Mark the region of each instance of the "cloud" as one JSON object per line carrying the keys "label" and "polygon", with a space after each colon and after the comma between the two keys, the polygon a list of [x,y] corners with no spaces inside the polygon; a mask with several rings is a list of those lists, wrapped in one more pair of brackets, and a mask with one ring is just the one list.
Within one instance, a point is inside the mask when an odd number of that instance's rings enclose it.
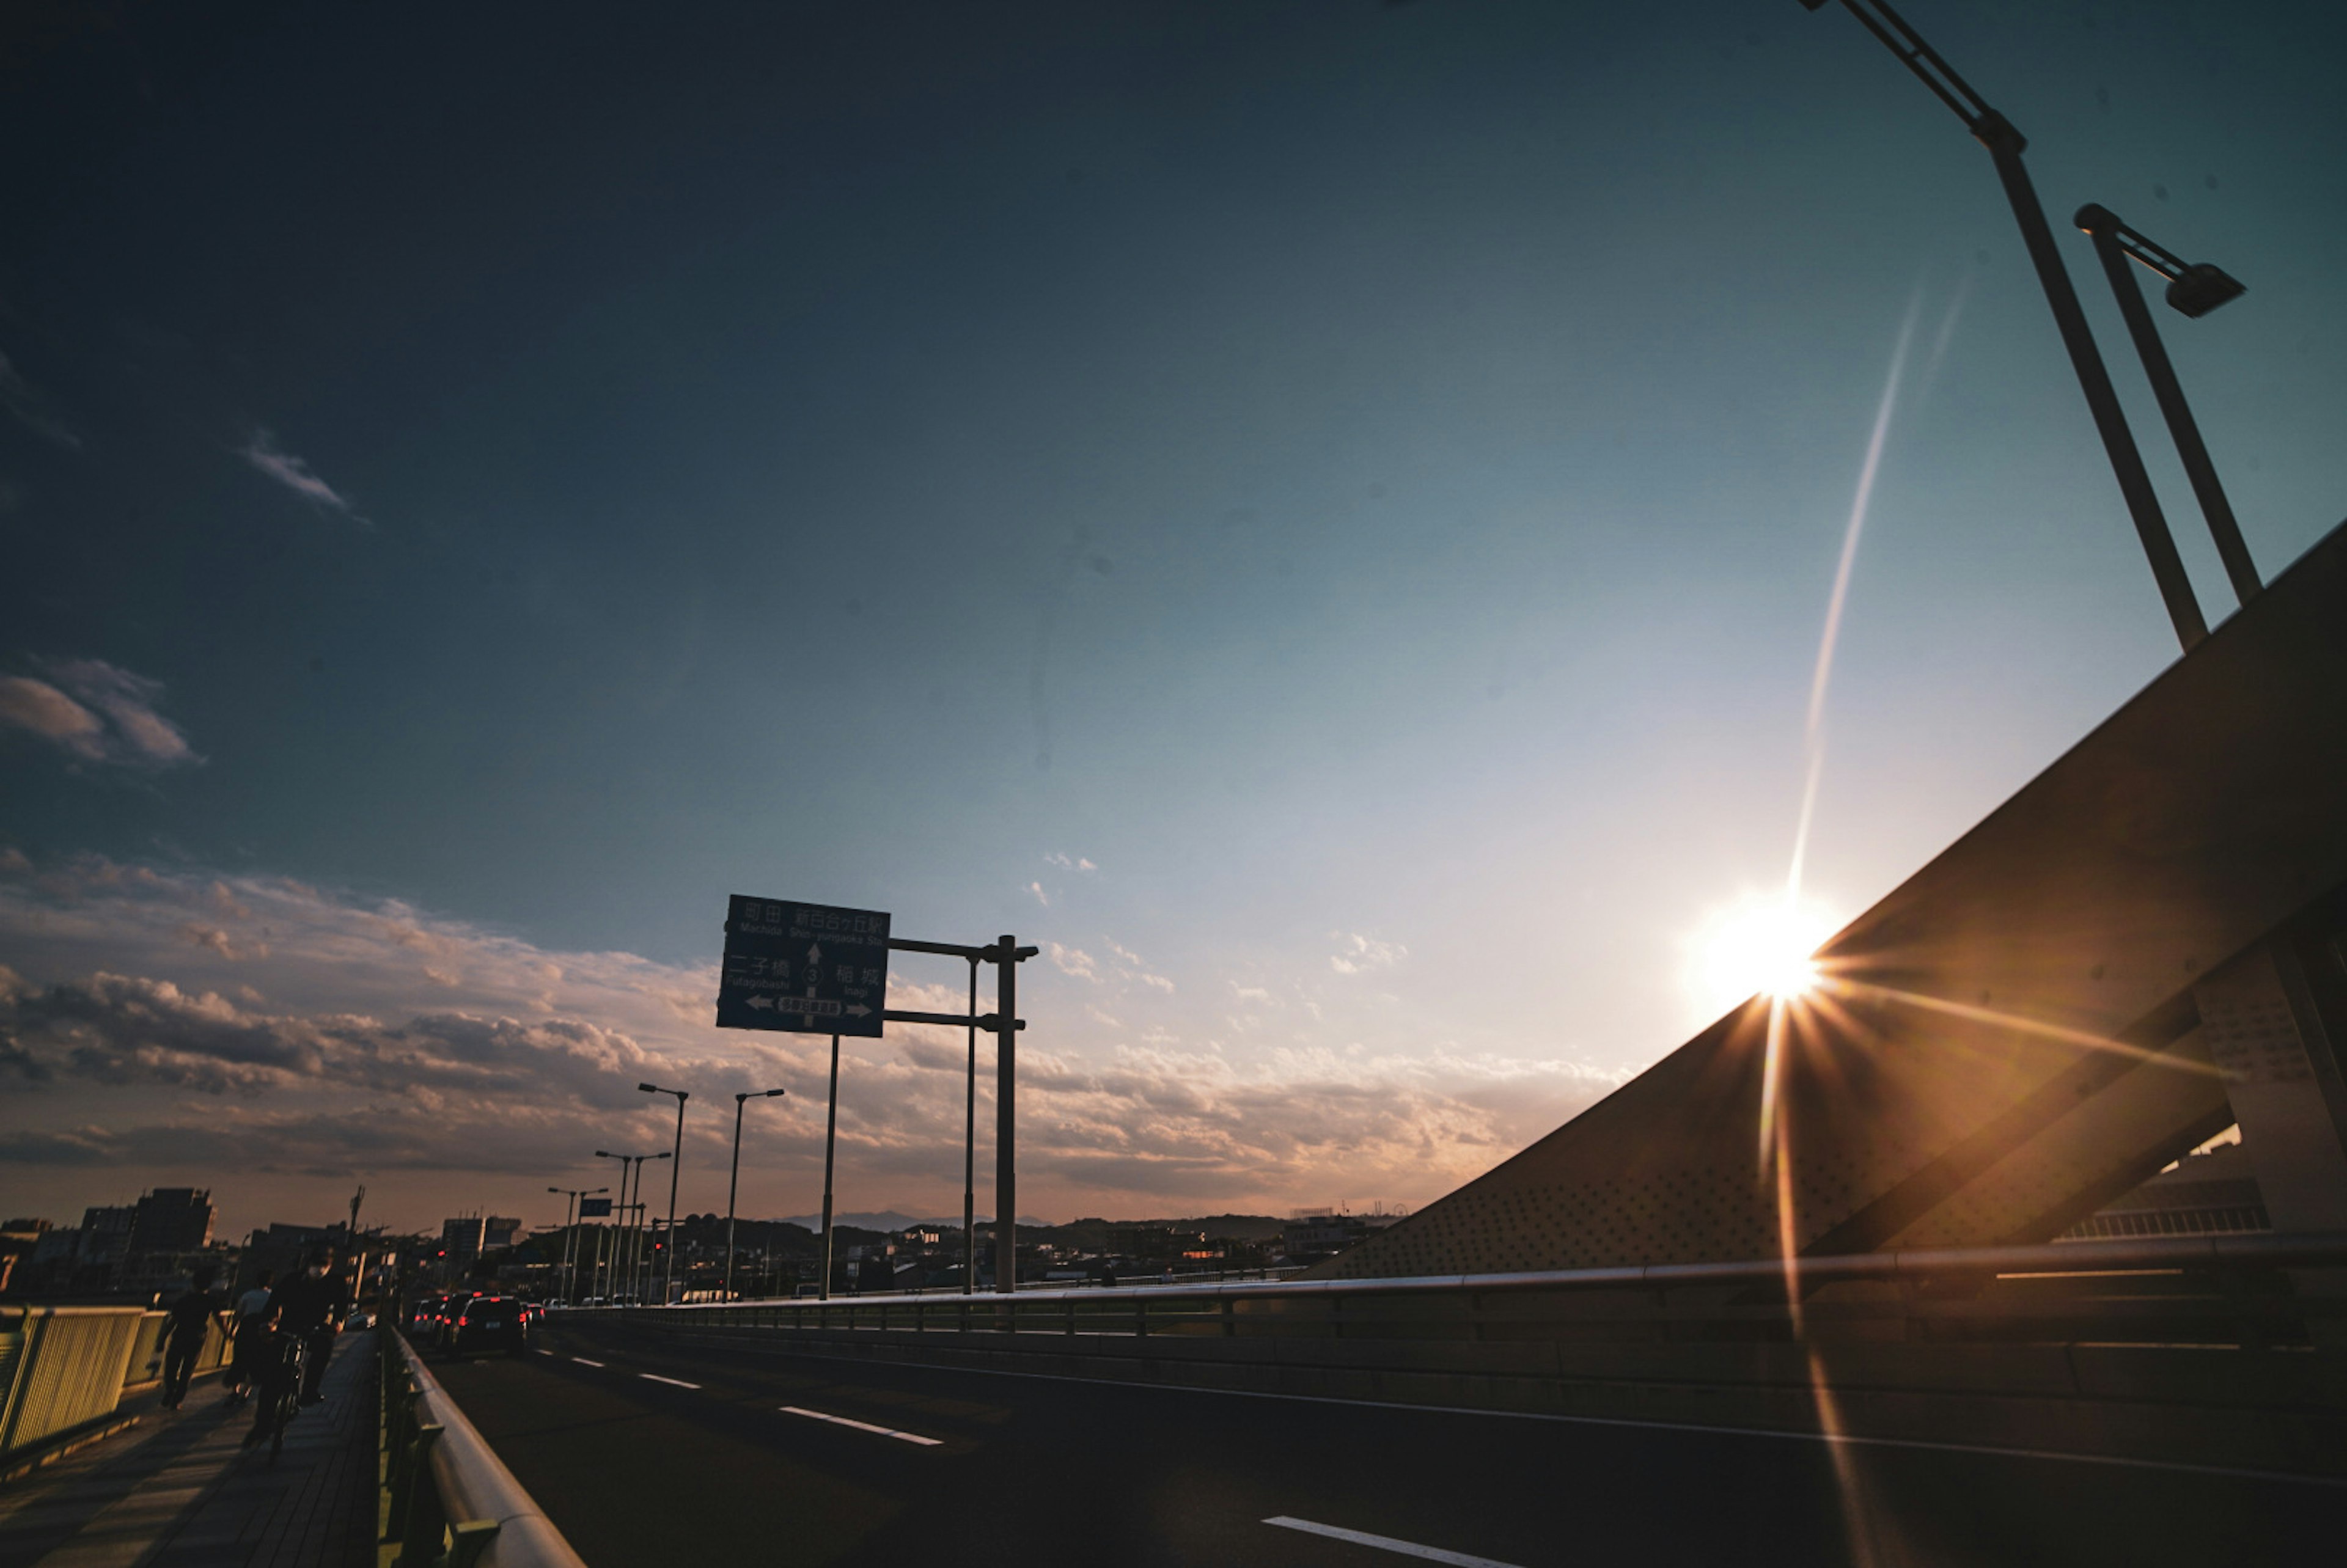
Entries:
{"label": "cloud", "polygon": [[272,432],[258,427],[240,453],[253,467],[319,507],[346,516],[363,525],[368,520],[357,514],[352,503],[314,472],[305,459],[280,449]]}
{"label": "cloud", "polygon": [[1123,975],[1130,979],[1170,995],[1175,990],[1174,983],[1168,977],[1153,972],[1138,954],[1111,939],[1106,945],[1121,962]]}
{"label": "cloud", "polygon": [[81,450],[86,444],[79,434],[50,410],[48,399],[24,378],[5,354],[0,354],[0,403],[19,423],[53,444],[72,450]]}
{"label": "cloud", "polygon": [[0,726],[12,726],[36,735],[84,762],[157,768],[200,763],[181,729],[156,711],[164,689],[161,683],[97,659],[45,661],[40,667],[47,680],[27,676],[0,676]]}
{"label": "cloud", "polygon": [[1031,894],[1042,907],[1049,907],[1051,900],[1039,881],[1030,881],[1022,890]]}
{"label": "cloud", "polygon": [[1063,972],[1094,983],[1100,983],[1103,979],[1096,961],[1091,955],[1080,949],[1067,948],[1055,941],[1047,944],[1047,952],[1054,965]]}
{"label": "cloud", "polygon": [[[685,1131],[685,1206],[723,1204],[732,1118],[702,1111],[735,1092],[785,1087],[743,1149],[743,1192],[802,1194],[821,1179],[829,1042],[822,1037],[713,1029],[714,963],[666,964],[625,952],[559,951],[395,901],[360,899],[278,876],[223,875],[88,858],[33,864],[0,881],[0,948],[21,973],[0,968],[0,1160],[29,1180],[87,1186],[74,1172],[98,1170],[244,1191],[307,1192],[294,1177],[364,1178],[393,1212],[421,1224],[439,1204],[528,1204],[554,1173],[588,1168],[595,1147],[666,1147],[672,1130],[635,1084],[675,1081],[695,1092]],[[1387,1050],[1344,1040],[1185,1048],[1172,1030],[1114,1001],[1117,986],[1158,981],[1131,948],[1046,947],[1055,969],[1102,987],[1067,1006],[1034,1008],[1021,1047],[1020,1163],[1040,1212],[1168,1213],[1206,1202],[1270,1211],[1349,1197],[1424,1202],[1472,1176],[1611,1090],[1618,1077],[1560,1059],[1519,1060],[1443,1046]],[[860,1192],[911,1212],[943,1212],[958,1195],[968,1046],[959,1029],[891,1025],[886,1040],[846,1042],[840,1074],[839,1168]],[[890,976],[892,1006],[958,1013],[962,987]],[[990,1121],[992,1040],[977,1040],[981,1125]]]}
{"label": "cloud", "polygon": [[1391,966],[1407,956],[1407,948],[1399,944],[1378,940],[1358,934],[1331,933],[1331,939],[1339,943],[1338,951],[1329,957],[1330,967],[1338,974],[1356,975]]}
{"label": "cloud", "polygon": [[1085,873],[1097,871],[1097,866],[1087,858],[1080,857],[1071,858],[1065,854],[1054,852],[1044,856],[1045,862],[1061,869]]}

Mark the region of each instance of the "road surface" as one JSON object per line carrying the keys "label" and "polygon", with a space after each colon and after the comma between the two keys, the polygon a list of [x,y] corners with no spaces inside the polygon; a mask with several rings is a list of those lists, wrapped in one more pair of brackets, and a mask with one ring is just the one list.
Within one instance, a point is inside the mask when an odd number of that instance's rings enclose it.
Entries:
{"label": "road surface", "polygon": [[1273,1399],[854,1362],[789,1353],[693,1348],[618,1326],[559,1322],[532,1354],[434,1364],[444,1385],[592,1568],[674,1563],[1276,1565],[1280,1568],[1399,1568],[1410,1562],[1539,1568],[1553,1564],[1905,1564],[2282,1563],[2321,1560],[2347,1525],[2347,1489],[2276,1479],[2052,1459]]}

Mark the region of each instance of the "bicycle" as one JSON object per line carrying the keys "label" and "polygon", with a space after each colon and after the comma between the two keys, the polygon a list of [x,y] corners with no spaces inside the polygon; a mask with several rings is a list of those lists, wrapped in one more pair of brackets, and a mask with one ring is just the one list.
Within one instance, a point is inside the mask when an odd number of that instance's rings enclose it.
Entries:
{"label": "bicycle", "polygon": [[308,1352],[304,1336],[279,1331],[272,1335],[274,1359],[270,1375],[260,1381],[263,1403],[256,1417],[256,1427],[246,1440],[248,1446],[257,1442],[265,1429],[270,1443],[270,1460],[273,1467],[282,1450],[286,1424],[298,1413],[301,1386]]}

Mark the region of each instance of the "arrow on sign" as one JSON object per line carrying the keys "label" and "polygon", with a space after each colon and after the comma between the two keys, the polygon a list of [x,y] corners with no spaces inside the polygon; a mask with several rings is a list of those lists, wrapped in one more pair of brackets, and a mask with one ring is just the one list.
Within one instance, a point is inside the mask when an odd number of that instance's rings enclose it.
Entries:
{"label": "arrow on sign", "polygon": [[843,1009],[847,1014],[859,1017],[868,1015],[872,1009],[862,1004],[852,1004]]}
{"label": "arrow on sign", "polygon": [[810,963],[820,963],[822,955],[819,945],[811,945],[807,954],[807,958]]}
{"label": "arrow on sign", "polygon": [[774,1006],[773,999],[764,996],[755,996],[746,999],[745,1005],[753,1009],[769,1009]]}

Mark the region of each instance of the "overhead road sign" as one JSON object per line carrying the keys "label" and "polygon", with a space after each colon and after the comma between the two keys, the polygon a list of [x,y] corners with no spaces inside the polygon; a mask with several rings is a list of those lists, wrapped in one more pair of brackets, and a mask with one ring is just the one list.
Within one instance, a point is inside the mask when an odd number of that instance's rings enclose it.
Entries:
{"label": "overhead road sign", "polygon": [[579,1207],[579,1217],[582,1219],[610,1216],[613,1209],[613,1200],[607,1198],[581,1198]]}
{"label": "overhead road sign", "polygon": [[736,895],[731,897],[715,1021],[716,1026],[876,1038],[883,1032],[890,914]]}

